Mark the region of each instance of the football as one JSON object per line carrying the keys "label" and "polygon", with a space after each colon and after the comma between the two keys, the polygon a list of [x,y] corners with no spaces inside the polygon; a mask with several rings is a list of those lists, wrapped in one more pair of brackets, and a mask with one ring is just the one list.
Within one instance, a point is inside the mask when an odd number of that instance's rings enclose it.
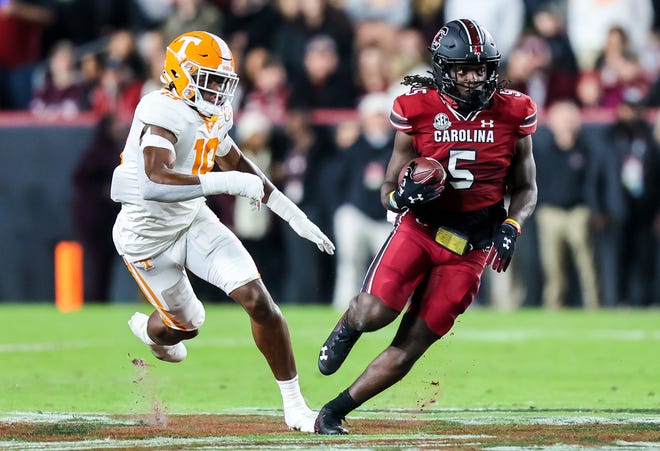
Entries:
{"label": "football", "polygon": [[412,175],[413,181],[420,184],[444,184],[446,177],[446,173],[441,163],[434,159],[429,157],[417,157],[412,160],[403,167],[399,174],[398,180],[400,184],[408,167],[412,162],[417,163]]}

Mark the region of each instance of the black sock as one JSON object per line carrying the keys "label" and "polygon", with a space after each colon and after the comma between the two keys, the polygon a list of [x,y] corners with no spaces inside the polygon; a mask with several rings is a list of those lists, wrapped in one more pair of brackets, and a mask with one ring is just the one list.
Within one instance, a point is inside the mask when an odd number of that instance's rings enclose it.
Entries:
{"label": "black sock", "polygon": [[334,399],[326,404],[326,407],[333,411],[341,417],[345,417],[347,414],[361,405],[361,403],[356,402],[349,393],[348,388],[342,392]]}
{"label": "black sock", "polygon": [[342,320],[342,325],[341,329],[352,339],[357,339],[363,333],[359,331],[350,326],[348,321],[348,317],[349,316],[345,315]]}

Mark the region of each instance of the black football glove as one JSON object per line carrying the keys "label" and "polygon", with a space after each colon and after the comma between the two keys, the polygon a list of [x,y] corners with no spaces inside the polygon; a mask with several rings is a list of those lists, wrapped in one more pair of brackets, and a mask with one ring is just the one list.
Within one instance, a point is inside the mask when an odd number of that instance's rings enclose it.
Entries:
{"label": "black football glove", "polygon": [[490,251],[486,260],[486,265],[492,266],[492,269],[501,272],[506,271],[510,263],[515,250],[516,241],[519,234],[517,229],[512,224],[504,223],[499,227],[494,236]]}
{"label": "black football glove", "polygon": [[404,174],[404,176],[398,188],[391,196],[392,206],[399,211],[405,208],[409,208],[429,202],[439,197],[444,189],[444,184],[423,184],[417,183],[411,178],[417,163],[414,162],[409,165]]}

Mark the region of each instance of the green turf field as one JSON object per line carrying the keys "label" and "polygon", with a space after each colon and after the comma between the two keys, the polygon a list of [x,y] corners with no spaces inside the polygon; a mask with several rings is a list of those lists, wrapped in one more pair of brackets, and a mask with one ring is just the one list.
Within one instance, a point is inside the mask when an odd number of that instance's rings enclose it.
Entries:
{"label": "green turf field", "polygon": [[[0,412],[96,412],[120,414],[144,413],[155,396],[169,413],[223,412],[244,409],[280,409],[279,391],[251,338],[247,316],[238,307],[227,305],[207,305],[207,320],[199,336],[188,343],[189,357],[179,365],[156,361],[129,331],[126,322],[134,310],[151,311],[148,305],[88,306],[76,313],[60,313],[51,305],[0,305],[3,328],[0,346]],[[631,411],[660,412],[660,310],[608,310],[593,312],[570,310],[549,313],[538,309],[504,313],[476,307],[460,317],[451,334],[433,347],[402,382],[361,407],[364,411],[403,409],[439,409],[568,410]],[[292,335],[303,392],[311,408],[317,408],[345,388],[390,341],[396,325],[362,337],[341,370],[332,377],[322,377],[316,368],[317,351],[340,314],[326,306],[306,307],[283,306]],[[140,383],[132,358],[143,358],[151,364],[148,381]]]}

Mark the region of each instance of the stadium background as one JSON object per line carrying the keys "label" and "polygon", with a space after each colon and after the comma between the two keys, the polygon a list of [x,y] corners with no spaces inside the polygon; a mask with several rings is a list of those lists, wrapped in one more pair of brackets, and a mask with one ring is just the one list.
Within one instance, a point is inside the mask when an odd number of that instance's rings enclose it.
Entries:
{"label": "stadium background", "polygon": [[[4,161],[0,186],[0,223],[3,257],[0,267],[0,301],[47,301],[54,299],[54,249],[57,242],[77,239],[73,218],[73,172],[83,152],[91,143],[101,117],[108,114],[127,115],[120,107],[90,105],[70,116],[54,109],[45,113],[36,108],[33,100],[44,83],[48,65],[47,55],[56,48],[55,43],[65,39],[72,43],[78,69],[84,54],[108,55],[110,41],[126,28],[137,39],[149,30],[162,29],[168,24],[167,15],[177,16],[176,9],[188,3],[202,18],[221,17],[215,31],[232,43],[247,41],[236,55],[246,100],[253,82],[246,66],[250,52],[277,34],[278,29],[262,30],[266,15],[284,11],[285,5],[299,2],[230,1],[146,2],[124,0],[103,6],[104,2],[60,1],[13,2],[45,7],[50,16],[33,36],[40,36],[37,54],[17,66],[7,60],[0,60],[4,88],[11,87],[9,74],[25,70],[22,82],[29,81],[29,102],[17,108],[3,93],[0,115],[0,145]],[[386,30],[418,30],[425,43],[446,17],[447,10],[454,2],[390,1],[390,17],[369,9],[368,2],[319,1],[327,24],[347,24],[339,20],[330,20],[338,15],[349,19],[350,33],[329,25],[323,34],[335,36],[337,47],[351,35],[351,49],[356,50],[359,36],[369,35],[369,29],[362,24],[393,21]],[[622,86],[620,102],[632,91],[641,96],[635,101],[649,108],[647,118],[651,126],[656,120],[658,73],[660,54],[657,38],[657,1],[622,1],[613,2],[632,9],[643,3],[655,12],[649,22],[650,26],[642,40],[636,37],[640,31],[635,22],[621,23],[631,34],[633,52],[639,55],[649,76],[643,85]],[[295,105],[313,111],[314,122],[322,135],[333,136],[336,126],[356,117],[354,107],[369,88],[355,81],[356,55],[351,53],[340,58],[344,77],[355,82],[349,87],[353,94],[347,105]],[[522,20],[518,29],[519,35],[509,53],[522,46],[533,55],[540,41],[526,38],[535,33],[533,19],[536,10],[550,6],[565,14],[575,11],[574,1],[529,1],[488,2],[510,13],[522,7]],[[538,238],[531,220],[522,239],[518,257],[524,261],[521,275],[526,291],[524,305],[539,305],[542,282],[536,247]],[[597,146],[607,147],[605,132],[614,121],[618,104],[614,103],[583,105],[586,137]],[[139,293],[116,255],[111,266],[111,285],[107,300],[115,302],[134,302]],[[329,303],[335,273],[333,260],[319,257],[324,276],[311,302]],[[0,39],[10,46],[19,47],[21,36],[8,27],[0,27]],[[223,300],[222,294],[198,281],[201,298],[208,301]],[[332,205],[319,205],[322,229],[331,230]],[[589,57],[579,58],[578,79],[593,76]],[[276,299],[283,303],[289,301],[278,293],[278,274],[262,269],[272,286]],[[276,232],[270,242],[264,244],[276,255],[284,250],[281,238]],[[568,298],[568,305],[581,305],[579,292],[574,280]],[[649,246],[653,249],[658,273],[658,230]],[[463,2],[472,5],[474,16],[482,13],[479,2]],[[651,302],[660,303],[660,289],[657,284]],[[519,86],[536,93],[534,85],[524,80]],[[285,116],[271,118],[276,128],[282,126]],[[499,28],[488,27],[500,44]],[[581,26],[588,26],[588,19],[597,21],[595,10],[592,18],[582,18]],[[231,205],[220,202],[218,211],[227,212]],[[296,76],[288,66],[289,83],[295,83]],[[487,289],[481,303],[491,303]],[[75,22],[86,13],[89,21]],[[574,93],[577,100],[584,103],[585,99]],[[243,110],[239,106],[237,124]],[[535,98],[543,107],[543,98]],[[336,151],[329,145],[328,154]],[[377,89],[388,90],[389,85]],[[99,240],[110,239],[99,235]]]}

